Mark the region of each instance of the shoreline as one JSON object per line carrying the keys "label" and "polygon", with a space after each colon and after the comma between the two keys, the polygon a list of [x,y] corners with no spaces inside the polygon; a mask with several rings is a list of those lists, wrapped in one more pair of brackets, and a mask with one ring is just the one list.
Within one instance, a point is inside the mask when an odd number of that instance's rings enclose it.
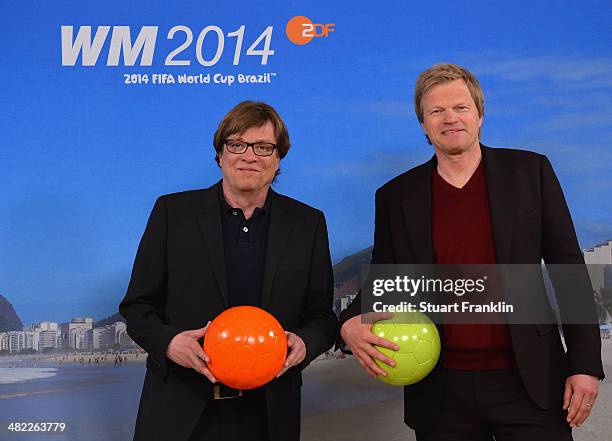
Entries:
{"label": "shoreline", "polygon": [[30,354],[22,356],[13,356],[0,357],[0,368],[18,369],[31,368],[40,368],[52,366],[53,367],[59,367],[65,365],[111,365],[127,363],[146,363],[147,353],[123,353],[95,352],[93,353],[47,354],[41,355]]}

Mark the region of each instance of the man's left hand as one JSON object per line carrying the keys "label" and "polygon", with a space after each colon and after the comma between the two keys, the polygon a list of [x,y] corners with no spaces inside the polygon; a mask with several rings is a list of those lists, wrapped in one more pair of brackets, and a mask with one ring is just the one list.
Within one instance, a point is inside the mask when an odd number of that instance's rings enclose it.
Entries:
{"label": "man's left hand", "polygon": [[286,331],[288,349],[288,353],[284,364],[282,368],[277,375],[279,377],[290,368],[297,365],[302,362],[305,358],[306,352],[306,347],[304,341],[297,335],[293,333]]}
{"label": "man's left hand", "polygon": [[563,410],[568,410],[567,421],[572,428],[581,426],[589,415],[595,403],[598,393],[598,378],[590,375],[582,374],[577,374],[566,378],[563,405]]}

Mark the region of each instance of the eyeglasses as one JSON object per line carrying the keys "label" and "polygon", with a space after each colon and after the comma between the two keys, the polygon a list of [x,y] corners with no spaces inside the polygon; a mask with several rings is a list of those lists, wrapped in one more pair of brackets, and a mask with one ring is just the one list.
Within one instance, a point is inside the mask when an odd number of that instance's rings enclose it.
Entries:
{"label": "eyeglasses", "polygon": [[237,154],[241,154],[245,153],[248,147],[252,147],[254,154],[258,156],[269,156],[273,154],[275,148],[277,147],[276,144],[263,142],[249,143],[237,140],[226,140],[224,144],[226,148],[230,153]]}

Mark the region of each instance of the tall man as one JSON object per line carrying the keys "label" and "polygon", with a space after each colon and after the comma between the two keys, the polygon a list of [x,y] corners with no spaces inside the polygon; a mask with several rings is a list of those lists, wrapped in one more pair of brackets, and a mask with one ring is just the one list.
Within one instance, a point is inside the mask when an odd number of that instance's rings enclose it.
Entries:
{"label": "tall man", "polygon": [[[549,264],[584,263],[563,193],[547,158],[533,152],[489,148],[479,143],[484,111],[484,96],[477,79],[466,69],[452,64],[438,64],[424,71],[417,80],[415,92],[415,111],[428,141],[436,151],[431,160],[393,179],[377,191],[373,264],[486,264],[503,263],[540,264],[542,259]],[[441,359],[432,373],[419,383],[405,388],[405,422],[415,430],[419,441],[452,440],[571,440],[571,428],[582,425],[595,403],[599,379],[603,377],[598,328],[594,325],[565,325],[563,329],[567,348],[566,353],[554,325],[446,325],[440,326],[443,347]],[[340,317],[341,336],[365,370],[372,376],[385,375],[373,359],[392,364],[391,360],[374,348],[374,344],[394,349],[393,343],[370,334],[370,325],[362,323],[359,296]],[[588,291],[578,302],[586,311],[593,308],[593,300]]]}
{"label": "tall man", "polygon": [[[331,346],[335,337],[337,321],[332,309],[333,280],[326,225],[322,212],[273,191],[270,187],[290,146],[288,131],[278,113],[268,104],[246,101],[233,108],[222,120],[214,136],[215,158],[221,170],[223,180],[207,189],[164,195],[155,203],[137,253],[129,286],[119,311],[127,320],[129,336],[148,352],[147,369],[134,436],[134,440],[278,441],[299,440],[301,370]],[[207,324],[227,307],[250,305],[265,309],[278,319],[288,335],[288,354],[285,366],[277,378],[262,388],[251,391],[237,391],[219,384],[207,367],[209,360],[199,342],[206,332]]]}

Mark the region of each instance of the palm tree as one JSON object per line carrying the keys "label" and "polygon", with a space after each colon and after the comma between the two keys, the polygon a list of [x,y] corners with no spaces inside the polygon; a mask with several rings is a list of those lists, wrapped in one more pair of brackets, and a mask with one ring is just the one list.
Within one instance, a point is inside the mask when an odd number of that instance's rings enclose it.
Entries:
{"label": "palm tree", "polygon": [[598,318],[600,324],[609,323],[612,318],[612,287],[601,287],[597,290],[594,290],[595,303],[597,311]]}

